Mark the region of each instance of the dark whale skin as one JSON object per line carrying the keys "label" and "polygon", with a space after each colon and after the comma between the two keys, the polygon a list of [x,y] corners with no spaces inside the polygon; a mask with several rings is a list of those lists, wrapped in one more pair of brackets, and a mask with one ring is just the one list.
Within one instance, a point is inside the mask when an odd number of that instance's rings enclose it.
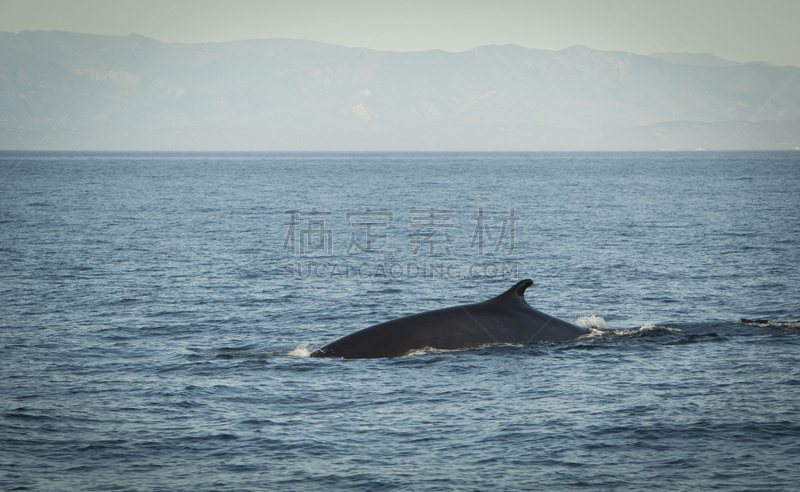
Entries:
{"label": "dark whale skin", "polygon": [[333,342],[312,353],[310,357],[335,357],[351,359],[364,358],[381,358],[402,356],[412,351],[427,348],[450,350],[467,348],[493,344],[514,344],[549,341],[563,341],[586,334],[590,330],[543,313],[531,307],[524,299],[524,292],[533,282],[529,279],[521,281],[503,294],[483,302],[446,308],[412,315],[378,324],[351,334]]}

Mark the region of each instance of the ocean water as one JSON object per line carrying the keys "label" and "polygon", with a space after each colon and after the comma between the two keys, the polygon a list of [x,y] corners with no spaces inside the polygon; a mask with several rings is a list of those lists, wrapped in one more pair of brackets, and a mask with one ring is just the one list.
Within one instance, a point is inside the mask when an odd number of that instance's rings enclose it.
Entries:
{"label": "ocean water", "polygon": [[[799,490],[800,481],[800,152],[307,154],[5,153],[0,161],[0,490],[231,490]],[[352,360],[308,358],[312,350],[356,330],[400,316],[495,297],[523,278],[534,279],[525,299],[538,310],[594,328],[590,334],[568,342],[486,347],[459,351],[424,350],[395,359]]]}

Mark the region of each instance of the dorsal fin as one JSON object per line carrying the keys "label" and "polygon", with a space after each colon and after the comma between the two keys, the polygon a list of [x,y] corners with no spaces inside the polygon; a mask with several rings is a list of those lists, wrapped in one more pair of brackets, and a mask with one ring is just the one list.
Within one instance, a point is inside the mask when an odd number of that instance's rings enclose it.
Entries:
{"label": "dorsal fin", "polygon": [[534,282],[530,279],[524,279],[515,285],[504,293],[496,298],[503,298],[524,299],[524,294],[527,288],[531,286]]}

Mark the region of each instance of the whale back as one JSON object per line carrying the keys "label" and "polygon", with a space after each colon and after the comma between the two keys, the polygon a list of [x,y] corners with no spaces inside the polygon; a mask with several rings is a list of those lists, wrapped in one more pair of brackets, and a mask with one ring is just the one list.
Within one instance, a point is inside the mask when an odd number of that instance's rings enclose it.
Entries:
{"label": "whale back", "polygon": [[393,357],[404,355],[412,351],[427,348],[450,350],[493,344],[514,344],[544,341],[560,341],[579,336],[589,331],[578,326],[553,317],[532,308],[524,299],[525,290],[534,282],[526,278],[499,296],[479,303],[450,307],[416,314],[381,323],[348,335],[312,353],[312,357],[370,358]]}

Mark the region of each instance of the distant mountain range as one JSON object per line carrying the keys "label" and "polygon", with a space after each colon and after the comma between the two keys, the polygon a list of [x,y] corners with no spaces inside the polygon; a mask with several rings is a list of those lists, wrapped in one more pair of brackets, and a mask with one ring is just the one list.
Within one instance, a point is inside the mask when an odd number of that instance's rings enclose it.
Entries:
{"label": "distant mountain range", "polygon": [[0,149],[157,150],[564,150],[751,149],[800,149],[800,76],[797,67],[726,61],[709,54],[659,53],[645,56],[624,52],[605,52],[577,46],[558,51],[530,49],[514,45],[483,46],[464,52],[388,52],[288,39],[273,39],[196,44],[166,44],[136,35],[121,37],[58,32],[0,33]]}

